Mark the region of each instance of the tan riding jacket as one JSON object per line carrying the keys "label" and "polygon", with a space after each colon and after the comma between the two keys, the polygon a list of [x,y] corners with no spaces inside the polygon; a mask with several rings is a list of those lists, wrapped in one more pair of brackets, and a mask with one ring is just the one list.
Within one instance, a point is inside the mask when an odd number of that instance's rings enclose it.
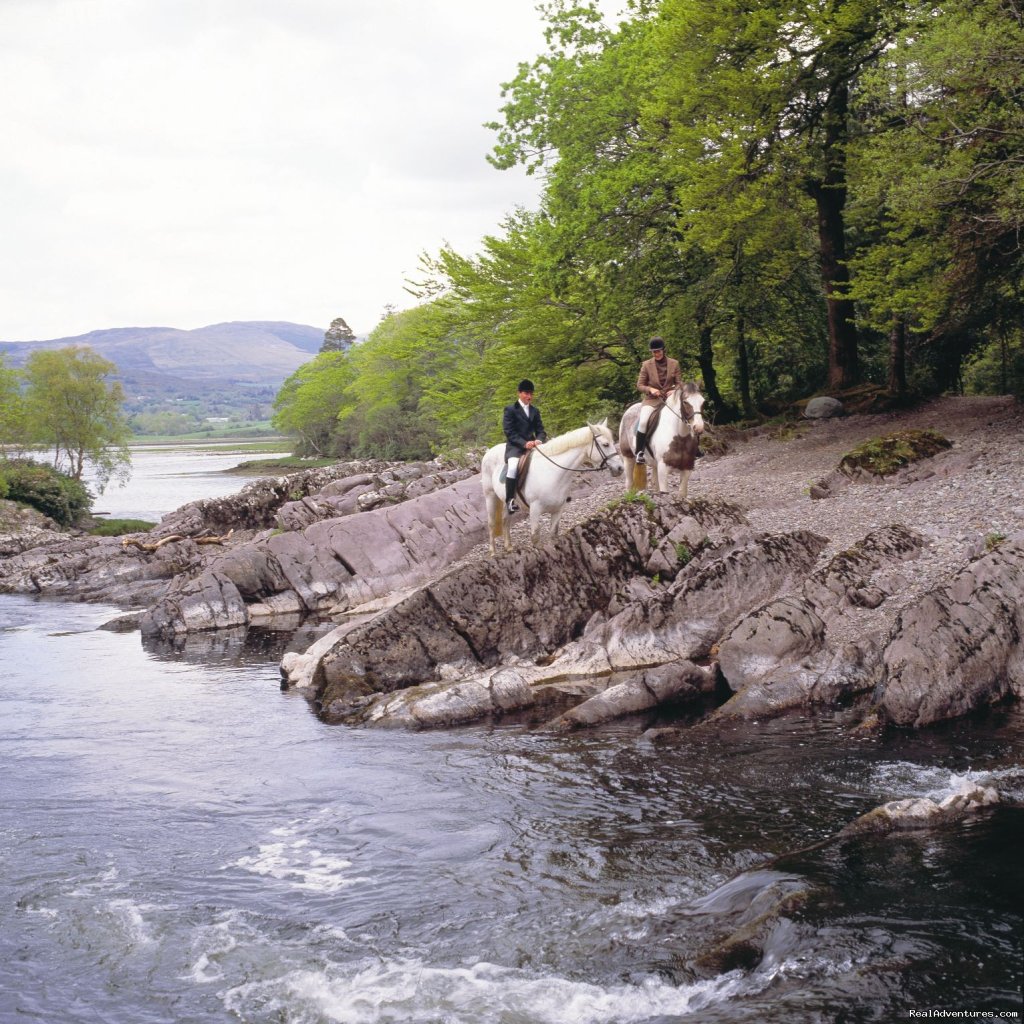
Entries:
{"label": "tan riding jacket", "polygon": [[681,384],[681,374],[679,361],[667,356],[662,363],[664,378],[664,385],[661,381],[658,362],[653,356],[642,363],[636,386],[643,396],[643,406],[656,406],[661,404],[662,398],[648,394],[647,388],[657,388],[661,390],[670,390]]}

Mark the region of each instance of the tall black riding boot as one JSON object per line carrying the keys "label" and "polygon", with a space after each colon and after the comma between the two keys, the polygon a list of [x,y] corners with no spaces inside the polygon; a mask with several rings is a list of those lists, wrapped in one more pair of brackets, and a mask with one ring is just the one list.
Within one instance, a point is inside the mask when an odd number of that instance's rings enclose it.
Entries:
{"label": "tall black riding boot", "polygon": [[512,515],[518,512],[518,505],[515,500],[516,486],[516,478],[506,477],[505,486],[505,495],[506,499],[505,506],[508,515]]}
{"label": "tall black riding boot", "polygon": [[636,437],[636,445],[635,462],[641,465],[645,464],[646,460],[645,451],[647,440],[647,436],[645,431],[638,431]]}

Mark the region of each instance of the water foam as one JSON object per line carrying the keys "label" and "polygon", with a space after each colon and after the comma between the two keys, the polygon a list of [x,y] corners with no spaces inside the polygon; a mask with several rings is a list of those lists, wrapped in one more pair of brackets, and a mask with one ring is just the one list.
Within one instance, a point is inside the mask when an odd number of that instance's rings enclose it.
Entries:
{"label": "water foam", "polygon": [[193,952],[196,957],[190,968],[186,978],[198,984],[207,984],[222,980],[226,976],[218,961],[231,952],[239,945],[233,930],[239,921],[239,913],[234,911],[229,913],[220,920],[200,930],[193,944]]}
{"label": "water foam", "polygon": [[967,770],[959,773],[943,766],[924,766],[910,762],[897,761],[879,764],[873,768],[868,785],[886,800],[924,797],[939,803],[944,799],[960,791],[966,786],[992,786],[1001,792],[1014,790],[1019,792],[1024,782],[1024,771],[1019,767],[991,770]]}
{"label": "water foam", "polygon": [[150,905],[138,905],[131,900],[122,898],[108,901],[108,905],[125,937],[132,946],[152,946],[156,941],[150,932],[143,916],[143,909],[157,909]]}
{"label": "water foam", "polygon": [[660,1016],[688,1014],[737,994],[745,982],[740,971],[678,987],[654,976],[639,983],[605,986],[553,976],[538,976],[484,962],[465,968],[436,968],[414,959],[384,961],[367,965],[346,977],[334,977],[329,973],[305,970],[294,971],[276,980],[243,984],[224,993],[225,1008],[245,1019],[277,1019],[274,1014],[285,1014],[296,1024],[326,1020],[357,1024],[434,1024],[441,1019],[452,1024],[484,1024],[501,1018],[528,1024],[637,1024]]}
{"label": "water foam", "polygon": [[[335,893],[358,883],[368,881],[366,877],[354,877],[347,874],[353,863],[344,858],[326,854],[315,848],[305,839],[298,839],[291,842],[276,842],[259,845],[257,854],[244,856],[223,867],[227,868],[236,867],[253,874],[287,882],[297,889],[323,893]],[[275,830],[279,835],[281,830]]]}

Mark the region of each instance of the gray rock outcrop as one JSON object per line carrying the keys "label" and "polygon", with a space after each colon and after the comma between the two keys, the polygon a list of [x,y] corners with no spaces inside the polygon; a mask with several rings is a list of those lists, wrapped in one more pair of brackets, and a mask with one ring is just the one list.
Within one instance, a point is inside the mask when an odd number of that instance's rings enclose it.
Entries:
{"label": "gray rock outcrop", "polygon": [[1011,695],[1024,697],[1024,534],[1023,530],[998,543],[993,550],[966,566],[949,585],[931,592],[901,613],[884,653],[882,679],[873,697],[874,703],[883,720],[896,725],[917,727],[958,716]]}
{"label": "gray rock outcrop", "polygon": [[894,561],[915,558],[922,548],[924,538],[900,525],[890,525],[872,533],[852,548],[833,557],[827,565],[810,575],[797,591],[773,600],[741,620],[718,646],[719,667],[734,696],[712,716],[715,721],[734,717],[754,718],[813,703],[831,704],[849,695],[872,688],[878,680],[884,638],[866,636],[853,643],[830,643],[827,626],[841,617],[849,608],[878,606],[887,595],[869,582],[873,574]]}
{"label": "gray rock outcrop", "polygon": [[145,606],[158,599],[176,574],[196,569],[202,562],[200,551],[191,542],[180,542],[147,554],[124,546],[119,538],[71,537],[64,535],[0,560],[0,593],[38,594],[76,600],[108,603],[127,608]]}
{"label": "gray rock outcrop", "polygon": [[367,623],[348,632],[333,649],[321,656],[315,672],[305,674],[316,682],[318,699],[327,718],[340,718],[365,705],[364,698],[440,679],[441,665],[455,665],[474,669],[496,665],[501,657],[536,658],[546,656],[579,634],[598,609],[606,608],[617,590],[642,569],[660,540],[685,513],[685,506],[664,497],[650,503],[623,503],[606,517],[589,519],[542,549],[527,549],[516,557],[470,564],[421,589]]}
{"label": "gray rock outcrop", "polygon": [[[451,605],[462,610],[455,629],[444,625],[442,610],[450,605],[434,588],[431,609],[413,598],[366,626],[361,634],[351,631],[331,654],[322,653],[315,672],[294,660],[285,668],[315,685],[325,718],[353,723],[429,727],[449,725],[507,711],[568,701],[578,705],[551,720],[550,728],[571,730],[647,710],[664,703],[697,699],[715,688],[715,667],[694,662],[705,658],[732,621],[811,568],[825,541],[810,534],[750,536],[735,508],[719,502],[682,502],[660,495],[651,514],[642,505],[622,506],[606,518],[588,521],[547,550],[542,577],[532,581],[533,602],[522,599],[521,576],[474,567],[448,578],[449,586],[468,587],[472,601]],[[677,568],[676,579],[667,586],[644,581],[653,563],[665,557],[664,540],[682,525],[699,553]],[[510,628],[523,623],[523,636],[479,637],[480,629],[493,629],[493,611],[504,606]],[[386,656],[380,652],[387,638],[403,637]],[[491,672],[478,669],[500,659],[512,663]],[[394,656],[398,663],[382,675],[379,667]],[[420,638],[416,648],[410,651],[407,637]],[[717,544],[709,544],[710,533],[720,534]],[[705,538],[698,543],[695,532],[699,527]],[[541,629],[530,616],[540,616]]]}
{"label": "gray rock outcrop", "polygon": [[249,623],[285,611],[309,612],[354,605],[422,580],[484,539],[485,523],[478,479],[469,479],[391,506],[314,522],[298,532],[267,533],[224,553],[195,578],[179,577],[142,621],[144,635],[163,635]]}

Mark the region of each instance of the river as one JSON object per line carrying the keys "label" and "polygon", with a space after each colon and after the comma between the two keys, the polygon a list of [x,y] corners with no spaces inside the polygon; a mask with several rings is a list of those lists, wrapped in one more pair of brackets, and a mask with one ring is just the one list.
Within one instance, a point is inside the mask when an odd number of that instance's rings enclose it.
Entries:
{"label": "river", "polygon": [[[558,1024],[908,1021],[913,1010],[1020,1011],[1023,811],[1004,806],[953,827],[831,845],[765,866],[766,858],[808,847],[882,801],[916,795],[940,796],[969,776],[1024,800],[1024,713],[1008,707],[916,734],[854,739],[845,711],[735,726],[723,737],[686,731],[658,744],[644,737],[641,721],[572,736],[546,734],[518,721],[431,734],[348,729],[321,725],[300,695],[280,691],[277,662],[289,636],[261,631],[197,639],[176,652],[142,645],[138,635],[96,630],[115,608],[0,596],[2,767],[0,774],[0,1021],[97,1024],[160,1022]],[[763,959],[720,973],[697,965],[699,955],[760,909],[771,894],[796,894],[794,906],[772,928]]]}
{"label": "river", "polygon": [[245,461],[276,458],[289,452],[253,452],[249,445],[230,442],[216,443],[205,442],[198,444],[177,444],[131,446],[132,474],[126,487],[111,483],[93,504],[96,512],[119,518],[135,518],[155,522],[168,512],[191,500],[221,497],[238,491],[251,477],[228,473],[230,469]]}

